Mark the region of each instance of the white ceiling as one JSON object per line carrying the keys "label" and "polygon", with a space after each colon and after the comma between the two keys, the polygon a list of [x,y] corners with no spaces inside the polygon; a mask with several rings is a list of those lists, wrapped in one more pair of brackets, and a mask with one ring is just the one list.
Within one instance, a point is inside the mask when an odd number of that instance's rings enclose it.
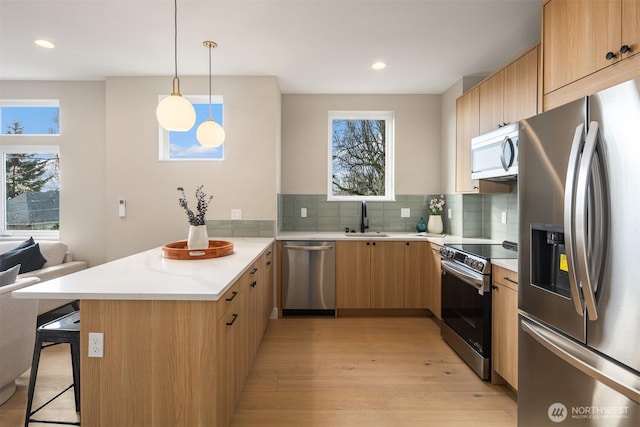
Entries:
{"label": "white ceiling", "polygon": [[[201,42],[212,39],[220,45],[213,52],[213,75],[262,75],[277,76],[282,93],[371,94],[441,93],[463,76],[486,74],[496,69],[540,39],[540,11],[542,0],[287,0],[178,0],[178,72],[180,76],[208,75],[208,52]],[[171,76],[174,68],[173,39],[174,0],[0,0],[0,80],[100,80],[110,76]],[[38,47],[33,42],[39,38],[48,39],[57,45],[51,50]],[[386,70],[375,72],[369,66],[378,59],[388,63]]]}

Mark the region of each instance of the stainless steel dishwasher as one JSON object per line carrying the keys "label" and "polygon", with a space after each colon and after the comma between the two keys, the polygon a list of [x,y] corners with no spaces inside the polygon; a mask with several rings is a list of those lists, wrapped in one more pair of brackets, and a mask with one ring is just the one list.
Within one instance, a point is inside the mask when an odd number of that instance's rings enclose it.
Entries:
{"label": "stainless steel dishwasher", "polygon": [[326,314],[335,315],[335,242],[329,241],[284,241],[282,245],[283,249],[282,270],[282,293],[283,315]]}

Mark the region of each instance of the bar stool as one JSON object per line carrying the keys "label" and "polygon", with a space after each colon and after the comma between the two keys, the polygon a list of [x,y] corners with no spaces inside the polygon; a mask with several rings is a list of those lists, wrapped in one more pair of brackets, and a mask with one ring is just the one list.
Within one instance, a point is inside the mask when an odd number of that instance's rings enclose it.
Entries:
{"label": "bar stool", "polygon": [[[31,422],[72,425],[80,425],[80,422],[38,420],[30,418],[35,414],[72,387],[74,388],[75,406],[76,412],[80,412],[80,311],[75,311],[45,324],[37,328],[28,392],[25,422],[25,427]],[[48,401],[32,412],[33,398],[37,374],[40,356],[42,349],[64,343],[70,343],[73,378],[73,383]]]}

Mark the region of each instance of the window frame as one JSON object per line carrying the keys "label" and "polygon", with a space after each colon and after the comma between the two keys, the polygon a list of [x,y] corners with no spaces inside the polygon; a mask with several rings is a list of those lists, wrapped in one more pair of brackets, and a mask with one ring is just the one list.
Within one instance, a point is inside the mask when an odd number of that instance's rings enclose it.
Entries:
{"label": "window frame", "polygon": [[[210,147],[202,147],[202,149],[215,150],[221,147],[223,155],[219,158],[201,158],[193,157],[171,158],[170,153],[169,131],[163,128],[158,124],[159,145],[158,148],[158,161],[165,162],[172,162],[193,161],[197,162],[204,161],[224,161],[224,143],[219,147],[212,148]],[[188,100],[193,104],[204,105],[209,105],[209,95],[183,95],[184,98]],[[220,125],[224,127],[224,99],[222,95],[211,95],[212,104],[218,104],[222,105],[222,111]],[[195,138],[195,132],[197,128],[203,121],[196,121],[193,128],[189,131],[194,131],[194,140]],[[158,102],[165,98],[170,95],[158,95]],[[208,114],[206,119],[208,119]]]}
{"label": "window frame", "polygon": [[[0,145],[0,172],[2,175],[0,193],[0,239],[26,238],[31,237],[42,240],[59,240],[62,226],[60,214],[58,220],[60,225],[58,230],[11,230],[7,229],[6,218],[6,167],[5,154],[18,154],[22,153],[29,154],[57,154],[60,158],[60,147],[56,145]],[[60,212],[62,204],[60,198],[59,203],[59,212]],[[60,196],[61,194],[60,185],[58,189]]]}
{"label": "window frame", "polygon": [[61,116],[60,99],[0,99],[0,125],[2,122],[2,107],[31,107],[35,108],[42,107],[53,107],[57,108],[58,114],[58,133],[32,133],[12,134],[4,133],[5,129],[0,129],[0,134],[4,137],[8,137],[12,138],[17,137],[59,137],[62,133],[61,121],[60,114]]}
{"label": "window frame", "polygon": [[[395,111],[347,110],[332,110],[328,112],[328,158],[327,181],[327,201],[395,201],[394,165],[395,137]],[[385,120],[385,196],[340,195],[333,195],[333,120]]]}

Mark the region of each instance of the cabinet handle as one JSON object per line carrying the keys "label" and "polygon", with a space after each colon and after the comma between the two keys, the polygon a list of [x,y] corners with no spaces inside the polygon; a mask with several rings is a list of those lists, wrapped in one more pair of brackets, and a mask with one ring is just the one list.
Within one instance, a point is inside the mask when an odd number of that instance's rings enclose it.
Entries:
{"label": "cabinet handle", "polygon": [[272,265],[271,264],[271,261],[269,261],[265,264],[268,266]]}
{"label": "cabinet handle", "polygon": [[257,281],[254,281],[249,285],[253,288],[255,288],[256,284],[257,286]]}
{"label": "cabinet handle", "polygon": [[228,302],[233,301],[238,294],[238,292],[233,290],[232,295],[230,298],[226,298],[227,303]]}
{"label": "cabinet handle", "polygon": [[616,58],[616,54],[615,53],[610,51],[609,53],[608,51],[605,58],[608,60],[611,60],[615,58]]}
{"label": "cabinet handle", "polygon": [[496,286],[495,285],[491,285],[491,289],[493,290],[497,290],[496,291],[500,289]]}
{"label": "cabinet handle", "polygon": [[518,283],[518,282],[513,280],[508,277],[503,277],[503,279],[509,282],[517,285]]}
{"label": "cabinet handle", "polygon": [[410,242],[406,242],[406,246],[410,246]]}
{"label": "cabinet handle", "polygon": [[251,275],[255,274],[258,270],[258,268],[253,268],[250,273]]}
{"label": "cabinet handle", "polygon": [[376,242],[374,242],[371,244],[375,246],[376,244]]}
{"label": "cabinet handle", "polygon": [[473,186],[473,190],[478,190],[478,186]]}
{"label": "cabinet handle", "polygon": [[272,252],[270,251],[269,250],[266,254],[266,256],[270,256]]}
{"label": "cabinet handle", "polygon": [[622,47],[621,45],[620,52],[621,54],[625,54],[625,53],[633,51],[629,45],[623,45]]}
{"label": "cabinet handle", "polygon": [[231,321],[226,323],[227,326],[232,326],[235,322],[238,317],[238,314],[233,313],[235,314],[231,315],[233,316],[233,319]]}

